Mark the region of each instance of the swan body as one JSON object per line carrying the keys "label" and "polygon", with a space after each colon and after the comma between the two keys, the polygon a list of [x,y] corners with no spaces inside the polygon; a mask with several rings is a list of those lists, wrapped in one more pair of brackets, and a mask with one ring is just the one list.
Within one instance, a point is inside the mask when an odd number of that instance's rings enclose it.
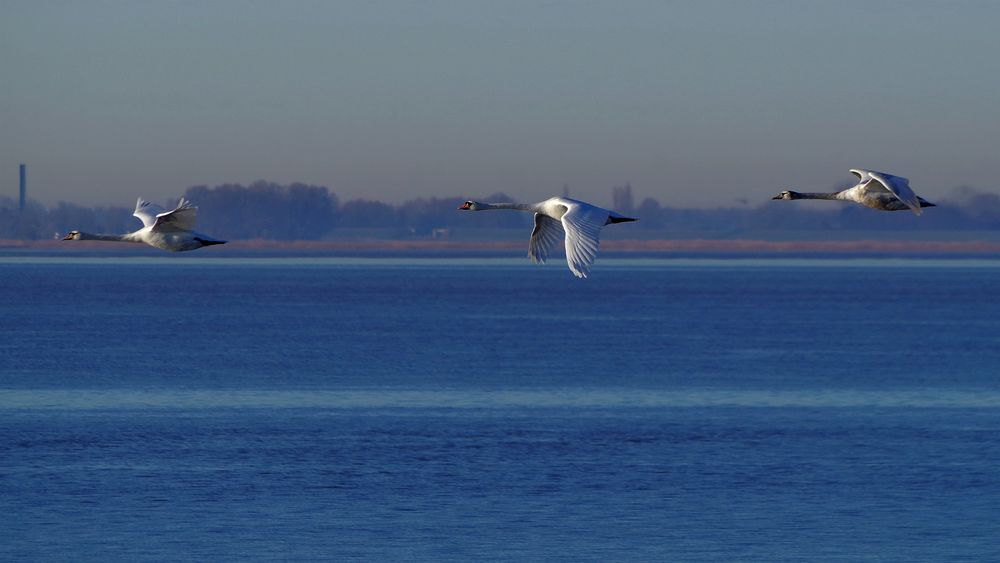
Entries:
{"label": "swan body", "polygon": [[850,201],[878,210],[888,211],[911,210],[917,215],[921,215],[921,207],[932,207],[936,205],[916,195],[909,186],[909,179],[881,172],[861,169],[852,169],[849,171],[858,177],[858,184],[842,191],[829,193],[805,193],[788,190],[782,192],[772,198],[780,200],[811,199],[828,199]]}
{"label": "swan body", "polygon": [[142,221],[144,226],[135,232],[119,235],[94,234],[81,232],[76,230],[70,231],[62,240],[97,240],[142,243],[167,251],[184,251],[193,250],[206,246],[221,244],[227,242],[193,231],[198,208],[182,197],[174,210],[166,211],[160,206],[139,198],[133,215]]}
{"label": "swan body", "polygon": [[599,245],[599,237],[601,228],[608,224],[632,221],[637,219],[622,216],[618,213],[580,201],[563,197],[554,197],[541,202],[530,204],[498,203],[484,203],[471,200],[467,201],[457,209],[476,211],[499,209],[510,209],[534,212],[534,226],[529,242],[528,257],[535,263],[544,263],[550,251],[560,240],[564,240],[568,267],[573,274],[580,278],[586,278],[594,262]]}

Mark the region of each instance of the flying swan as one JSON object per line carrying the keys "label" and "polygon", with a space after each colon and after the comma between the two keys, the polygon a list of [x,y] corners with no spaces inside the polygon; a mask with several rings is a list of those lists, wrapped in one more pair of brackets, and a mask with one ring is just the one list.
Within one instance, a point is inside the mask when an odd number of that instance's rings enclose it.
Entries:
{"label": "flying swan", "polygon": [[594,262],[599,245],[599,237],[601,228],[608,224],[635,221],[636,219],[623,216],[615,212],[583,202],[563,197],[554,197],[541,202],[530,204],[498,203],[483,203],[470,200],[461,205],[458,209],[476,211],[499,209],[510,209],[534,212],[534,226],[529,243],[528,257],[535,263],[545,263],[550,250],[564,237],[568,267],[578,278],[586,278]]}
{"label": "flying swan", "polygon": [[169,251],[184,251],[193,250],[206,246],[221,244],[225,242],[194,231],[197,209],[191,202],[182,197],[174,210],[166,211],[160,206],[139,198],[133,215],[143,222],[144,227],[134,232],[120,235],[94,234],[86,233],[75,230],[69,232],[62,240],[93,240],[144,243],[157,248]]}
{"label": "flying swan", "polygon": [[910,210],[920,216],[922,207],[934,207],[935,205],[916,195],[910,187],[908,179],[881,172],[859,169],[849,170],[859,178],[859,183],[852,187],[838,192],[828,193],[802,193],[789,190],[783,191],[772,198],[778,200],[819,199],[851,201],[878,210],[889,211]]}

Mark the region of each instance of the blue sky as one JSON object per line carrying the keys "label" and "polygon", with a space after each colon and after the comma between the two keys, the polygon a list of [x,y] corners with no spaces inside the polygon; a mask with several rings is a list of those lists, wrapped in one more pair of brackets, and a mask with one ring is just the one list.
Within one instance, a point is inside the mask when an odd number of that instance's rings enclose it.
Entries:
{"label": "blue sky", "polygon": [[0,4],[0,170],[0,194],[16,197],[18,162],[29,163],[29,194],[38,201],[128,206],[139,196],[165,201],[192,185],[264,180],[325,185],[345,199],[363,197],[395,202],[428,195],[478,197],[500,190],[526,202],[558,194],[565,183],[580,198],[609,205],[611,186],[630,182],[637,198],[650,196],[675,206],[758,205],[783,188],[824,190],[851,179],[848,168],[868,167],[908,177],[915,191],[933,201],[960,185],[998,192],[1000,60],[1000,2],[619,1],[597,2],[538,1],[138,2],[6,0]]}

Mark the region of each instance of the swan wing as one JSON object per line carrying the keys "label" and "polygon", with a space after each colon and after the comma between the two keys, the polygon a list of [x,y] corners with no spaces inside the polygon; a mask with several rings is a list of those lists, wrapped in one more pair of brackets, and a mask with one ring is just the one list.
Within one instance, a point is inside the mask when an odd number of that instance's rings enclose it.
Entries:
{"label": "swan wing", "polygon": [[905,204],[918,216],[922,213],[920,201],[917,196],[909,186],[908,179],[893,175],[874,171],[869,173],[871,179],[868,185],[873,187],[876,183],[889,192]]}
{"label": "swan wing", "polygon": [[599,247],[600,230],[606,223],[609,215],[608,211],[597,207],[585,204],[571,204],[563,215],[561,220],[565,233],[565,241],[567,261],[570,269],[577,277],[586,278],[593,264]]}
{"label": "swan wing", "polygon": [[142,221],[144,227],[150,227],[156,223],[158,215],[164,212],[164,210],[161,206],[145,200],[140,197],[137,201],[136,208],[133,215]]}
{"label": "swan wing", "polygon": [[197,212],[197,207],[191,204],[191,202],[182,197],[174,210],[157,214],[154,226],[154,230],[178,230],[189,231],[194,229]]}
{"label": "swan wing", "polygon": [[859,183],[865,183],[870,179],[870,175],[869,171],[861,169],[850,169],[850,172],[858,177]]}
{"label": "swan wing", "polygon": [[529,243],[529,248],[528,257],[535,263],[545,263],[549,253],[565,236],[562,224],[561,222],[546,215],[536,212],[534,215],[534,226]]}

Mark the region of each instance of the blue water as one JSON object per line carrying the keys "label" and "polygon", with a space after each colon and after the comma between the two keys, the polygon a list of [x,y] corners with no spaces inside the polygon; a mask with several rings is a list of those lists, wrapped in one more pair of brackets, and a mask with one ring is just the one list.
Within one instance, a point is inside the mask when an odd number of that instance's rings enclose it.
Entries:
{"label": "blue water", "polygon": [[590,280],[576,280],[560,265],[533,268],[519,260],[9,257],[0,257],[0,560],[419,560],[692,561],[755,560],[1000,561],[1000,261],[847,260],[600,260]]}

